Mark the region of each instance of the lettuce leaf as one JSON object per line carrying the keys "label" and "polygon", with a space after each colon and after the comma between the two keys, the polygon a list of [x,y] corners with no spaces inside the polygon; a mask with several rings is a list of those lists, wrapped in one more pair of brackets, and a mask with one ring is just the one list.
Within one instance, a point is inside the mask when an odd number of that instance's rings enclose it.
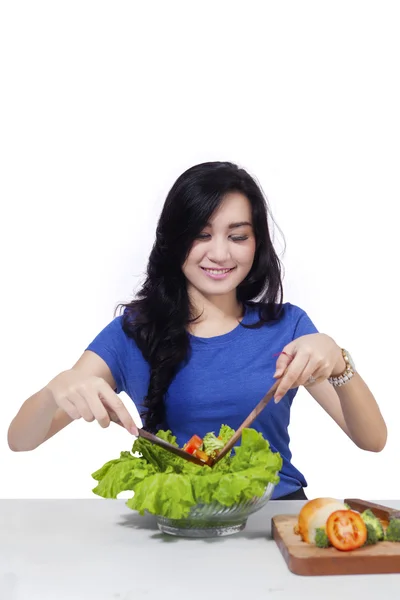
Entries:
{"label": "lettuce leaf", "polygon": [[[268,442],[260,433],[252,429],[243,429],[240,446],[234,447],[232,454],[226,456],[212,468],[191,463],[155,445],[143,438],[136,439],[130,452],[121,452],[120,458],[109,461],[91,475],[98,483],[92,492],[105,498],[116,498],[120,492],[130,490],[134,492],[134,496],[127,501],[127,506],[143,515],[145,512],[174,519],[179,519],[187,517],[192,507],[198,503],[208,504],[215,501],[228,507],[238,502],[249,500],[255,496],[262,496],[268,483],[278,484],[279,480],[279,472],[282,466],[282,459],[279,453],[272,451]],[[234,430],[223,424],[219,432],[224,444],[232,437]],[[176,438],[171,431],[161,431],[156,435],[177,446]]]}
{"label": "lettuce leaf", "polygon": [[261,467],[275,472],[281,468],[282,464],[282,460],[279,453],[273,453],[270,448],[268,441],[263,438],[262,434],[253,429],[244,429],[241,438],[241,445],[234,448],[235,454],[231,460],[230,467],[231,471],[235,472],[240,471],[249,467]]}
{"label": "lettuce leaf", "polygon": [[133,457],[130,452],[124,451],[120,454],[120,459],[114,459],[107,462],[97,471],[92,474],[92,477],[97,481],[102,480],[106,475],[113,465],[121,463],[125,460],[129,460]]}
{"label": "lettuce leaf", "polygon": [[124,459],[117,459],[111,466],[108,462],[108,467],[102,477],[98,474],[102,472],[102,468],[92,476],[99,481],[98,485],[93,489],[94,493],[105,498],[117,498],[118,494],[123,491],[135,490],[136,486],[142,481],[153,475],[156,471],[153,465],[149,464],[143,459],[132,457],[132,461]]}
{"label": "lettuce leaf", "polygon": [[222,440],[224,444],[225,445],[231,438],[234,435],[235,431],[230,427],[226,425],[222,425],[220,429],[219,436]]}
{"label": "lettuce leaf", "polygon": [[173,473],[157,473],[147,479],[142,481],[137,487],[133,498],[129,499],[127,503],[128,507],[139,512],[142,516],[147,511],[150,513],[164,516],[173,519],[179,519],[185,516],[189,513],[191,507],[196,503],[193,493],[190,478],[186,476]]}

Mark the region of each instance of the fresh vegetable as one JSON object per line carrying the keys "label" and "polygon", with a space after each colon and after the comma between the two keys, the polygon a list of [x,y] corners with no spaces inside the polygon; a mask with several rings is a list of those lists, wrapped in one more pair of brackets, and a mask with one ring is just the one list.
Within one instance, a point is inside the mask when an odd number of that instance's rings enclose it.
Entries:
{"label": "fresh vegetable", "polygon": [[337,510],[345,509],[345,504],[333,498],[325,497],[310,500],[304,504],[299,514],[297,526],[295,529],[295,533],[299,533],[303,541],[311,544],[315,543],[316,530],[319,528],[325,529],[326,523],[328,518],[331,513]]}
{"label": "fresh vegetable", "polygon": [[379,542],[376,530],[371,523],[366,523],[367,533],[367,538],[365,544],[366,545],[373,545]]}
{"label": "fresh vegetable", "polygon": [[400,519],[398,518],[391,518],[385,532],[385,538],[387,541],[396,542],[400,542]]}
{"label": "fresh vegetable", "polygon": [[204,450],[209,456],[214,458],[218,453],[224,446],[225,444],[221,437],[216,437],[214,432],[210,432],[204,436],[203,445]]}
{"label": "fresh vegetable", "polygon": [[329,517],[326,524],[326,529],[328,537],[332,545],[339,550],[344,551],[348,551],[356,549],[364,545],[367,539],[367,528],[360,514],[354,510],[338,510],[332,513]]}
{"label": "fresh vegetable", "polygon": [[193,435],[191,439],[184,445],[183,449],[187,452],[193,455],[196,450],[201,449],[203,445],[203,441],[199,436],[195,435]]}
{"label": "fresh vegetable", "polygon": [[193,454],[198,458],[203,461],[203,462],[208,463],[210,459],[210,457],[207,453],[203,451],[198,449],[199,450],[195,450]]}
{"label": "fresh vegetable", "polygon": [[326,548],[331,546],[332,545],[325,530],[325,528],[317,528],[315,534],[315,545],[320,548]]}
{"label": "fresh vegetable", "polygon": [[294,529],[295,533],[301,535],[303,541],[321,548],[332,546],[341,551],[351,550],[376,544],[383,541],[394,542],[400,542],[400,519],[392,517],[387,525],[378,518],[370,508],[361,513],[351,509],[351,507],[332,498],[316,498],[306,502],[299,514],[297,524]]}
{"label": "fresh vegetable", "polygon": [[[367,543],[376,543],[370,540],[376,539],[376,541],[380,541],[384,539],[384,530],[381,522],[377,516],[369,509],[360,514],[362,518],[366,525],[371,527],[367,528],[367,533],[369,532],[367,539]],[[374,536],[370,531],[372,528],[375,534]]]}
{"label": "fresh vegetable", "polygon": [[[192,507],[200,502],[206,504],[216,501],[228,507],[238,502],[249,500],[255,496],[262,497],[269,482],[276,485],[279,481],[279,472],[282,466],[282,459],[279,453],[272,451],[267,440],[254,429],[243,429],[240,446],[234,447],[233,452],[225,456],[212,468],[207,465],[200,466],[179,457],[141,437],[136,439],[130,452],[122,452],[120,458],[108,462],[91,476],[99,483],[92,492],[105,498],[116,498],[121,491],[126,490],[134,491],[134,496],[127,501],[127,506],[143,515],[146,511],[153,514],[175,519],[179,519],[187,517]],[[235,432],[224,424],[219,433],[223,446]],[[160,431],[157,435],[177,447],[176,437],[169,431]],[[197,446],[196,452],[203,452],[201,448]]]}

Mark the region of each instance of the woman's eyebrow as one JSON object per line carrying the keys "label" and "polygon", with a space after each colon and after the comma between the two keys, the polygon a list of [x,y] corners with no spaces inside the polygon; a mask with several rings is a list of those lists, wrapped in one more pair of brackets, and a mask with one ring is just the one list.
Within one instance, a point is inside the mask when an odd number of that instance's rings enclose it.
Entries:
{"label": "woman's eyebrow", "polygon": [[252,227],[252,225],[250,222],[246,221],[241,221],[243,222],[238,222],[229,224],[229,229],[240,228],[238,227],[248,226]]}
{"label": "woman's eyebrow", "polygon": [[[252,225],[250,222],[246,221],[242,221],[240,222],[230,223],[228,226],[229,229],[239,228],[240,227],[247,226],[252,227]],[[206,223],[205,227],[212,227],[212,224],[210,223]]]}

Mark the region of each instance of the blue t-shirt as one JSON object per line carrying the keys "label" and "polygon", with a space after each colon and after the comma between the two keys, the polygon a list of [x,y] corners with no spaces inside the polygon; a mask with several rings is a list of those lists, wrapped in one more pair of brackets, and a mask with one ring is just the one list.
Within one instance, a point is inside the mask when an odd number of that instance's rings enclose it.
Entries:
{"label": "blue t-shirt", "polygon": [[[317,333],[317,329],[303,309],[286,302],[280,321],[254,329],[247,329],[240,324],[229,333],[211,338],[202,338],[190,335],[191,353],[189,362],[180,369],[170,386],[165,400],[166,416],[165,426],[172,431],[181,447],[194,433],[202,437],[209,431],[218,432],[221,424],[226,424],[236,430],[273,384],[277,358],[274,354],[279,353],[291,340],[307,334]],[[135,403],[140,414],[144,409],[142,404],[148,388],[150,369],[133,339],[127,336],[122,328],[122,315],[113,320],[104,328],[87,348],[100,356],[108,365],[116,382],[118,394],[123,390]],[[280,481],[274,490],[273,499],[278,498],[308,485],[304,477],[291,463],[290,440],[288,430],[292,402],[297,392],[297,388],[288,391],[278,404],[271,401],[252,424],[268,440],[273,451],[278,451],[283,459]],[[258,310],[253,307],[247,307],[243,320],[243,324],[258,322]]]}

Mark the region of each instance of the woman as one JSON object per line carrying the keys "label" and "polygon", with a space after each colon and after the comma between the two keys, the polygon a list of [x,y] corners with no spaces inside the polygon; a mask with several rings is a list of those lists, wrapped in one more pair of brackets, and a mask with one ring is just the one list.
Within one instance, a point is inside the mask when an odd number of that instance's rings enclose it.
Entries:
{"label": "woman", "polygon": [[304,498],[305,477],[291,463],[288,430],[291,404],[300,385],[306,386],[310,394],[360,448],[375,452],[384,449],[387,435],[386,426],[376,402],[347,353],[329,336],[319,332],[303,310],[289,303],[283,303],[280,262],[271,242],[268,210],[261,190],[247,172],[230,163],[215,162],[197,165],[181,175],[170,190],[160,217],[144,283],[136,299],[124,306],[123,314],[113,319],[91,343],[72,369],[62,372],[24,403],[9,428],[8,441],[13,451],[34,449],[76,419],[95,420],[105,428],[115,419],[134,435],[138,429],[117,394],[124,390],[138,406],[146,429],[155,432],[161,427],[171,429],[181,446],[195,433],[201,436],[226,424],[236,429],[277,378],[281,379],[274,398],[253,424],[282,456],[283,466],[273,498]]}

